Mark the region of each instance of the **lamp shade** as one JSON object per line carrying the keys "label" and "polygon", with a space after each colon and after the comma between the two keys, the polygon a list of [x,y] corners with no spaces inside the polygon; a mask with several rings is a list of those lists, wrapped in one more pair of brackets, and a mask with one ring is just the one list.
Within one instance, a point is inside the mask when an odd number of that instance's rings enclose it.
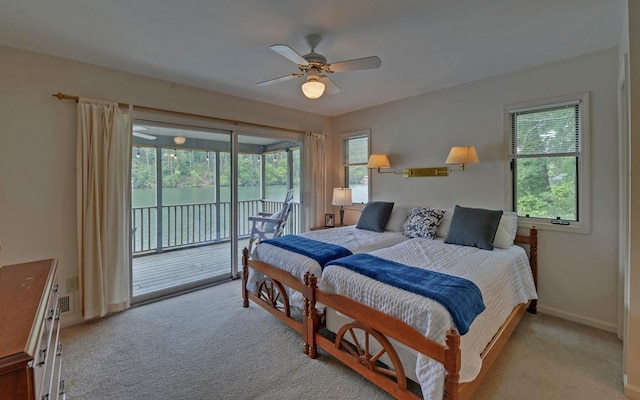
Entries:
{"label": "lamp shade", "polygon": [[353,204],[352,199],[352,188],[334,188],[333,193],[332,205],[337,206],[349,206]]}
{"label": "lamp shade", "polygon": [[316,99],[322,96],[325,90],[325,84],[314,79],[306,82],[302,84],[301,88],[303,93],[307,98],[312,99]]}
{"label": "lamp shade", "polygon": [[479,159],[474,146],[453,146],[445,162],[447,164],[479,164]]}
{"label": "lamp shade", "polygon": [[369,158],[367,167],[370,168],[389,168],[391,167],[390,162],[387,156],[388,155],[380,154],[372,154]]}
{"label": "lamp shade", "polygon": [[186,138],[182,136],[177,136],[173,139],[175,143],[175,144],[180,145],[184,144],[186,140]]}

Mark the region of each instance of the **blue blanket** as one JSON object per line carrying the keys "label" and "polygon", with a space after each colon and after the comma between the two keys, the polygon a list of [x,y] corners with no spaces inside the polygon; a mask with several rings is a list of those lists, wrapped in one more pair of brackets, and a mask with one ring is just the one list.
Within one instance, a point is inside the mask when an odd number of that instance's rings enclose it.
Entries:
{"label": "blue blanket", "polygon": [[480,289],[472,282],[466,279],[402,264],[367,254],[357,254],[332,261],[330,265],[338,265],[384,283],[427,297],[440,303],[449,311],[458,330],[461,335],[466,334],[475,318],[483,311],[485,307]]}
{"label": "blue blanket", "polygon": [[322,268],[329,262],[333,260],[351,255],[351,251],[341,246],[331,244],[295,235],[286,235],[281,237],[264,240],[260,243],[266,243],[301,254],[313,259],[319,263]]}

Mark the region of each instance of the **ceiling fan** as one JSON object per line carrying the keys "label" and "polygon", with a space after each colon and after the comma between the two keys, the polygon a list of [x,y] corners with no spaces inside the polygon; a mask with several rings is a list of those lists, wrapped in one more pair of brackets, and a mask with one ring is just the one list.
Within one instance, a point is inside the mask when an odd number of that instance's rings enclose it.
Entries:
{"label": "ceiling fan", "polygon": [[[156,140],[157,137],[143,132],[149,130],[145,127],[140,125],[134,125],[132,134],[137,137],[148,140]],[[186,142],[187,138],[181,135],[173,136],[173,140],[176,145],[182,145]]]}
{"label": "ceiling fan", "polygon": [[139,137],[148,140],[155,140],[156,138],[155,136],[149,135],[141,132],[135,131],[133,131],[133,136]]}
{"label": "ceiling fan", "polygon": [[302,90],[305,96],[311,99],[318,99],[325,91],[329,94],[335,94],[341,92],[340,88],[326,75],[331,73],[356,70],[380,68],[381,60],[376,56],[367,57],[349,60],[328,64],[326,57],[315,52],[315,49],[322,39],[321,35],[313,34],[310,34],[304,37],[311,50],[308,54],[301,55],[286,44],[275,44],[269,47],[274,51],[297,64],[300,72],[294,73],[277,78],[264,81],[257,84],[259,86],[267,86],[295,78],[306,77],[306,82],[302,84]]}
{"label": "ceiling fan", "polygon": [[135,125],[133,127],[133,136],[135,136],[148,140],[154,140],[157,138],[156,137],[145,133],[143,132],[148,130],[145,126]]}

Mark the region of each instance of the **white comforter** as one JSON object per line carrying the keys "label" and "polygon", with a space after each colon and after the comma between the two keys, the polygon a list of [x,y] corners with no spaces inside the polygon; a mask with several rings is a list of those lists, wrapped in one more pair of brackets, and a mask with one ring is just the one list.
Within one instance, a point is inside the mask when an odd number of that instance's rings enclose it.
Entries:
{"label": "white comforter", "polygon": [[[481,353],[516,305],[537,297],[533,280],[526,253],[521,247],[513,246],[507,250],[496,249],[492,251],[447,244],[440,240],[415,238],[391,247],[372,252],[371,254],[401,263],[462,277],[472,281],[480,288],[487,309],[476,318],[467,334],[461,337],[462,365],[460,375],[460,382],[473,381],[481,367]],[[451,316],[445,308],[437,302],[401,289],[396,288],[338,266],[332,266],[325,267],[319,287],[323,291],[343,294],[402,320],[435,341],[444,344],[447,330],[454,326]],[[443,395],[444,369],[442,365],[419,353],[416,369],[416,374],[425,399],[441,399]]]}
{"label": "white comforter", "polygon": [[[307,238],[338,245],[348,249],[354,254],[368,252],[395,245],[409,239],[398,232],[375,232],[356,228],[354,226],[341,227],[307,232],[299,234]],[[260,243],[253,252],[252,259],[260,260],[289,272],[302,282],[306,272],[314,273],[319,279],[322,274],[322,268],[315,260],[300,254],[265,243]],[[250,269],[247,285],[247,289],[255,293],[257,282],[264,278],[263,274]],[[302,307],[304,299],[300,293],[290,290],[290,304],[297,307]]]}

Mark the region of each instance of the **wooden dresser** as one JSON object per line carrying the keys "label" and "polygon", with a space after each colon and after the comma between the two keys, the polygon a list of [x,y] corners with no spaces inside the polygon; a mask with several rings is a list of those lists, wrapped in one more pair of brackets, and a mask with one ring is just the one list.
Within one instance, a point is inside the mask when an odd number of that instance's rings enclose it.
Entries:
{"label": "wooden dresser", "polygon": [[58,305],[58,286],[56,282],[56,274],[57,264],[56,260],[50,259],[0,267],[0,400],[65,400],[64,383],[61,379],[61,362],[62,346],[59,340],[60,312]]}

